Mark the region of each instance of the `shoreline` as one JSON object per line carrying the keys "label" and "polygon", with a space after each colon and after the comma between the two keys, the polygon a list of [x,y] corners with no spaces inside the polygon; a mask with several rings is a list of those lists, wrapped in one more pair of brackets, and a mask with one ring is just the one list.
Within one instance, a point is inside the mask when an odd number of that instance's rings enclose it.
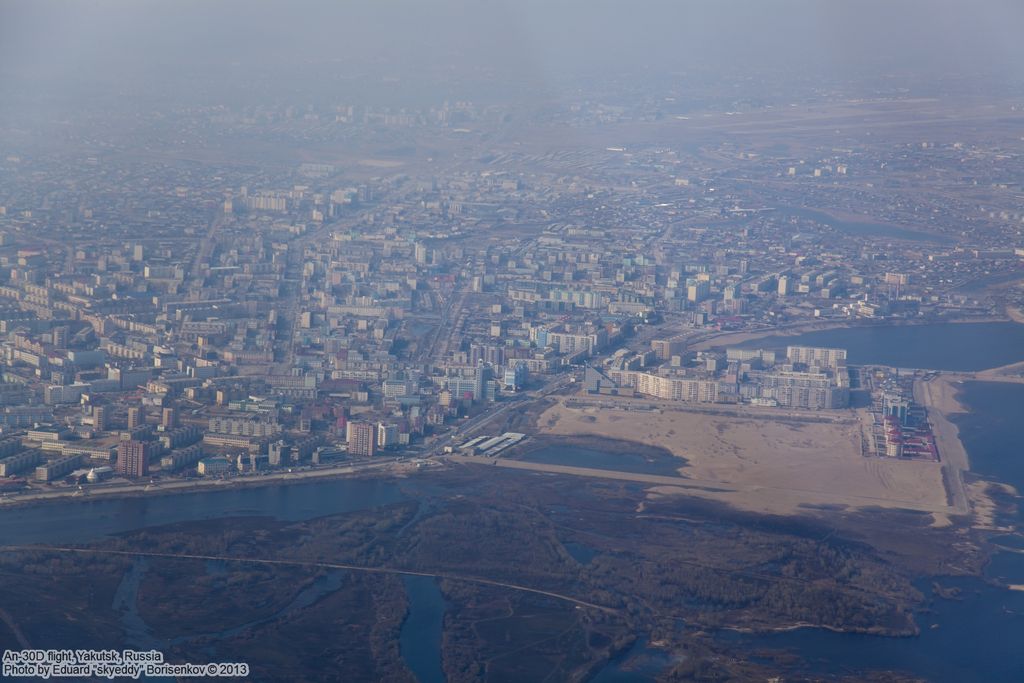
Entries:
{"label": "shoreline", "polygon": [[815,624],[808,622],[797,622],[793,624],[765,629],[756,629],[748,627],[721,627],[716,630],[733,632],[748,635],[766,635],[786,633],[803,629],[822,630],[844,635],[869,635],[892,638],[911,638],[920,635],[920,630],[912,619],[915,629],[910,632],[888,632],[883,628],[869,629],[844,629],[839,627],[822,624]]}
{"label": "shoreline", "polygon": [[284,472],[255,477],[236,477],[229,479],[192,480],[168,482],[157,484],[126,484],[106,489],[89,490],[85,495],[79,495],[77,491],[47,491],[0,499],[0,515],[5,510],[25,508],[71,502],[87,502],[93,500],[109,500],[216,492],[266,486],[311,483],[319,480],[373,478],[382,474],[393,476],[405,473],[390,471],[385,468],[401,463],[390,460],[358,468],[347,466],[288,473]]}
{"label": "shoreline", "polygon": [[973,514],[975,524],[991,525],[995,512],[981,501],[973,500],[967,484],[964,479],[964,472],[970,472],[970,458],[959,436],[959,427],[948,418],[953,414],[967,412],[965,406],[959,401],[957,388],[953,386],[950,379],[940,375],[927,380],[917,380],[914,384],[915,399],[927,409],[942,469],[945,475],[943,479],[951,506],[962,514]]}
{"label": "shoreline", "polygon": [[[1003,377],[997,373],[1006,368],[1017,368],[1023,366],[1024,361],[973,373],[954,373],[950,376],[939,375],[926,382],[919,380],[914,385],[915,401],[919,393],[923,394],[920,401],[928,410],[928,418],[932,425],[943,469],[947,474],[944,480],[948,484],[951,502],[956,502],[962,495],[971,519],[971,526],[979,531],[1004,533],[1017,531],[1015,526],[1000,526],[996,521],[1002,507],[993,490],[1009,490],[1017,496],[1016,488],[1002,481],[975,475],[969,481],[965,480],[964,473],[972,473],[969,453],[960,438],[959,425],[950,417],[971,412],[969,408],[961,399],[964,389],[962,385],[966,382],[997,383],[1009,381],[1019,383],[1020,379]],[[992,543],[993,552],[1003,552],[1007,550]]]}

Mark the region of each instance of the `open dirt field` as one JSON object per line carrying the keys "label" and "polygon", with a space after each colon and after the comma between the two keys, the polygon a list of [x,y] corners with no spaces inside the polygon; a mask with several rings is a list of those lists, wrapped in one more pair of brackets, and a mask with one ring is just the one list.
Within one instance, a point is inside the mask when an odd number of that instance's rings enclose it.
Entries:
{"label": "open dirt field", "polygon": [[[786,515],[821,507],[860,508],[872,507],[901,508],[935,513],[937,524],[956,511],[948,507],[939,464],[865,458],[860,455],[860,426],[856,423],[803,422],[752,417],[720,416],[681,410],[631,411],[605,405],[569,408],[559,402],[540,415],[537,424],[540,433],[560,436],[591,435],[638,442],[664,448],[686,460],[679,469],[681,476],[723,489],[719,491],[686,492],[721,500],[741,509]],[[675,492],[671,486],[660,486],[652,490],[665,494]]]}

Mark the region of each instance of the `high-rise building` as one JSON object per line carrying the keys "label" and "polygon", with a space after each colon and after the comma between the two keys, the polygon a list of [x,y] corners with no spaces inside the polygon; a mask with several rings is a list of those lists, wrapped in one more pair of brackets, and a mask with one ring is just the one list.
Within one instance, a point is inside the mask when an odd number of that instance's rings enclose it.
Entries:
{"label": "high-rise building", "polygon": [[778,279],[777,292],[779,296],[787,296],[791,293],[792,283],[788,276],[782,276]]}
{"label": "high-rise building", "polygon": [[392,448],[398,445],[399,437],[399,430],[397,424],[392,424],[378,423],[377,446],[383,449]]}
{"label": "high-rise building", "polygon": [[809,366],[835,370],[846,365],[847,349],[821,347],[787,346],[787,358],[793,363],[801,363]]}
{"label": "high-rise building", "polygon": [[374,455],[376,450],[377,435],[377,431],[373,423],[365,422],[349,422],[348,445],[348,454],[369,457]]}
{"label": "high-rise building", "polygon": [[94,406],[92,411],[93,417],[93,426],[96,431],[106,431],[107,427],[107,409],[103,406]]}
{"label": "high-rise building", "polygon": [[467,400],[473,402],[479,402],[483,401],[492,402],[496,398],[491,377],[492,372],[491,368],[480,363],[476,368],[446,379],[447,388],[455,400]]}
{"label": "high-rise building", "polygon": [[53,346],[60,349],[67,348],[69,335],[69,329],[66,325],[53,328],[52,335]]}
{"label": "high-rise building", "polygon": [[901,426],[911,426],[911,412],[912,402],[906,397],[901,394],[892,392],[885,392],[883,395],[883,415],[886,417],[891,417],[896,419]]}
{"label": "high-rise building", "polygon": [[291,457],[291,447],[287,445],[282,441],[277,441],[269,445],[268,450],[268,464],[272,466],[280,466],[289,464]]}
{"label": "high-rise building", "polygon": [[133,406],[128,408],[128,421],[127,426],[129,430],[135,429],[135,428],[144,424],[145,420],[145,416],[143,408],[140,406]]}
{"label": "high-rise building", "polygon": [[423,243],[418,243],[415,245],[414,252],[415,260],[417,264],[425,265],[430,262],[430,251]]}
{"label": "high-rise building", "polygon": [[148,463],[153,451],[153,446],[151,442],[132,440],[120,442],[117,448],[116,472],[128,477],[142,477],[148,473]]}
{"label": "high-rise building", "polygon": [[691,278],[686,281],[687,289],[687,300],[692,303],[698,303],[703,301],[709,297],[710,293],[710,282],[705,279],[695,279]]}
{"label": "high-rise building", "polygon": [[528,375],[528,370],[526,364],[519,360],[506,369],[503,376],[503,383],[506,389],[517,391],[521,389],[526,383]]}
{"label": "high-rise building", "polygon": [[168,407],[163,409],[161,419],[161,424],[165,430],[174,428],[176,421],[176,413],[174,408]]}
{"label": "high-rise building", "polygon": [[680,354],[683,349],[684,345],[681,341],[668,339],[656,339],[651,341],[651,348],[655,353],[656,357],[660,360],[668,360],[674,355]]}

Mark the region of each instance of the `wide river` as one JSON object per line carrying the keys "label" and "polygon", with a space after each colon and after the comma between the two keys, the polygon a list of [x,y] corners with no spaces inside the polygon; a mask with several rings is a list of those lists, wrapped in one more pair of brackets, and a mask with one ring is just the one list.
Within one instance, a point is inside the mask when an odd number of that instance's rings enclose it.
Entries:
{"label": "wide river", "polygon": [[[767,636],[721,635],[736,648],[752,651],[761,648],[788,649],[802,656],[812,674],[825,675],[869,669],[900,670],[936,683],[1024,681],[1024,594],[1000,586],[1011,583],[1024,584],[1024,555],[1008,550],[997,555],[985,573],[992,583],[972,578],[938,578],[940,585],[961,588],[960,600],[931,596],[917,618],[922,634],[913,638],[892,638],[832,633],[814,628]],[[300,520],[389,504],[407,498],[395,483],[370,479],[338,480],[132,499],[81,501],[0,511],[0,539],[7,544],[81,542],[112,534],[178,522],[237,516],[262,516],[287,520]],[[841,344],[849,349],[851,363],[882,363],[908,367],[969,370],[1024,360],[1024,326],[1000,323],[857,328],[778,338],[782,344]],[[1024,488],[1024,384],[971,383],[963,385],[961,399],[972,412],[955,417],[976,474]],[[434,581],[427,579],[405,583],[413,603],[402,632],[401,653],[412,670],[423,683],[442,681],[439,647],[445,605]],[[666,660],[659,650],[647,650],[644,640],[625,661],[614,662],[597,675],[600,681],[652,681]],[[1013,535],[999,541],[1010,549],[1024,548],[1022,537]],[[575,463],[586,452],[544,456]],[[920,588],[929,597],[932,577],[921,577]],[[657,467],[661,464],[644,462],[643,467]],[[1024,517],[1005,521],[1024,522]]]}
{"label": "wide river", "polygon": [[1024,359],[1024,325],[1011,322],[988,322],[984,323],[947,323],[900,325],[896,326],[874,325],[816,331],[790,336],[770,336],[744,342],[738,345],[744,348],[784,349],[789,345],[839,347],[848,349],[848,362],[855,365],[869,364],[886,365],[901,368],[914,368],[957,371],[975,371],[1010,364]]}

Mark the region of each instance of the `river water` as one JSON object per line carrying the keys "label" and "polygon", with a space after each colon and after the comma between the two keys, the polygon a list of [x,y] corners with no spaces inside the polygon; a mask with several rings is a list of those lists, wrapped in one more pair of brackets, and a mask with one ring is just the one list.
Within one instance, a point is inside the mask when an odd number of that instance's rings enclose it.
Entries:
{"label": "river water", "polygon": [[678,476],[680,468],[685,465],[685,461],[668,453],[661,455],[644,455],[622,451],[610,452],[579,447],[547,446],[542,448],[524,453],[518,458],[524,461],[556,465],[629,472],[631,473],[667,476]]}
{"label": "river water", "polygon": [[90,541],[109,535],[168,524],[218,518],[260,516],[289,521],[297,521],[391,504],[406,499],[399,487],[391,482],[369,479],[337,479],[329,481],[311,482],[275,486],[228,488],[224,490],[118,499],[76,500],[0,511],[0,538],[4,544],[58,543]]}
{"label": "river water", "polygon": [[400,631],[400,653],[407,665],[420,683],[444,683],[446,678],[443,672],[441,653],[444,615],[446,610],[446,603],[434,577],[423,576],[403,576],[403,582],[410,604],[409,612]]}
{"label": "river water", "polygon": [[1024,325],[1011,322],[990,322],[986,323],[945,323],[891,326],[875,325],[815,331],[791,336],[772,336],[744,342],[738,345],[744,348],[784,349],[789,345],[839,347],[848,349],[848,362],[855,365],[874,364],[903,368],[915,368],[956,371],[976,371],[1024,360]]}

